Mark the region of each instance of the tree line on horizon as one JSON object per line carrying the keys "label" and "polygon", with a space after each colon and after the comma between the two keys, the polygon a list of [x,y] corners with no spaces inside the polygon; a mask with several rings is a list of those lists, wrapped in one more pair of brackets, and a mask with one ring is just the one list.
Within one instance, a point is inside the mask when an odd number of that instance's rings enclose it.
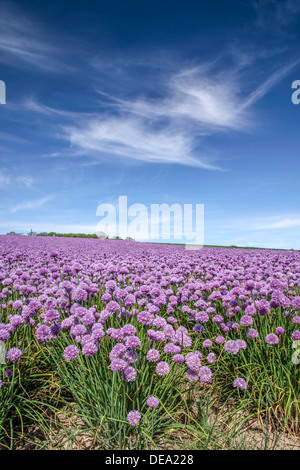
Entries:
{"label": "tree line on horizon", "polygon": [[[58,233],[53,231],[51,232],[42,232],[38,233],[31,230],[27,235],[28,236],[38,236],[59,237],[79,238],[110,239],[122,240],[122,238],[118,236],[113,237],[109,237],[105,232],[101,232],[92,234],[78,233]],[[25,235],[23,234],[12,231],[5,234],[8,235]],[[134,241],[134,239],[130,237],[128,237],[124,240],[130,241]]]}

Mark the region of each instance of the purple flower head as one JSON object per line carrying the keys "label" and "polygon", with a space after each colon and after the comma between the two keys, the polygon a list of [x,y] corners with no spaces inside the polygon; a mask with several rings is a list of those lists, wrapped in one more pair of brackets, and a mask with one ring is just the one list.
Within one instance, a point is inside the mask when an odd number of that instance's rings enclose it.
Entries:
{"label": "purple flower head", "polygon": [[146,402],[149,407],[154,409],[155,408],[159,405],[159,401],[156,397],[152,396],[148,398]]}
{"label": "purple flower head", "polygon": [[224,347],[225,351],[231,354],[236,355],[239,351],[240,350],[239,346],[236,341],[232,340],[230,340],[226,342]]}
{"label": "purple flower head", "polygon": [[198,334],[203,334],[205,331],[205,329],[203,325],[199,324],[198,324],[193,327],[193,331],[197,333]]}
{"label": "purple flower head", "polygon": [[148,350],[146,357],[148,361],[153,362],[157,362],[160,358],[160,354],[158,350],[154,349],[149,349],[151,350]]}
{"label": "purple flower head", "polygon": [[128,363],[133,363],[137,362],[139,356],[138,355],[135,350],[129,350],[124,354],[123,359]]}
{"label": "purple flower head", "polygon": [[117,343],[112,349],[109,355],[110,360],[121,357],[127,350],[126,346],[121,343]]}
{"label": "purple flower head", "polygon": [[164,352],[168,354],[176,354],[180,352],[181,350],[182,349],[178,346],[172,343],[167,343],[164,347]]}
{"label": "purple flower head", "polygon": [[79,349],[74,345],[70,345],[66,347],[63,354],[64,359],[70,361],[68,360],[72,360],[76,359],[76,358],[79,353]]}
{"label": "purple flower head", "polygon": [[6,341],[10,336],[10,334],[8,330],[4,328],[0,328],[0,341]]}
{"label": "purple flower head", "polygon": [[199,321],[201,323],[205,323],[209,321],[209,315],[205,312],[197,312],[195,316],[196,321]]}
{"label": "purple flower head", "polygon": [[206,358],[208,363],[211,364],[215,363],[216,361],[216,355],[214,353],[210,353],[206,356],[208,357]]}
{"label": "purple flower head", "polygon": [[98,350],[98,345],[96,342],[90,341],[83,346],[82,350],[82,354],[83,354],[89,357],[96,354]]}
{"label": "purple flower head", "polygon": [[45,343],[45,342],[49,341],[51,333],[51,328],[45,325],[41,325],[43,326],[38,327],[35,332],[37,340],[41,343]]}
{"label": "purple flower head", "polygon": [[172,324],[177,323],[177,319],[175,317],[171,316],[170,315],[167,319],[168,322]]}
{"label": "purple flower head", "polygon": [[275,331],[277,334],[277,335],[281,336],[285,331],[284,328],[279,326],[279,327],[276,328]]}
{"label": "purple flower head", "polygon": [[236,342],[239,348],[239,350],[245,349],[247,348],[247,344],[244,340],[240,339],[237,339]]}
{"label": "purple flower head", "polygon": [[121,329],[125,336],[126,335],[131,336],[131,335],[135,335],[136,333],[136,327],[134,325],[130,324],[125,324],[127,325],[124,325]]}
{"label": "purple flower head", "polygon": [[17,348],[13,347],[14,348],[9,349],[6,354],[6,358],[9,360],[13,362],[16,362],[21,358],[22,354],[21,350]]}
{"label": "purple flower head", "polygon": [[299,330],[296,330],[292,333],[291,338],[294,340],[300,340],[300,332]]}
{"label": "purple flower head", "polygon": [[233,387],[238,388],[243,390],[247,389],[247,385],[246,381],[242,378],[236,378],[233,383]]}
{"label": "purple flower head", "polygon": [[139,424],[140,421],[142,416],[141,415],[139,412],[134,410],[135,411],[130,411],[127,416],[127,420],[128,422],[131,426],[135,426]]}
{"label": "purple flower head", "polygon": [[125,337],[124,342],[127,348],[132,349],[136,349],[141,345],[141,341],[140,340],[137,336],[132,335],[130,336]]}
{"label": "purple flower head", "polygon": [[184,356],[181,354],[175,354],[172,359],[173,359],[173,361],[179,364],[180,363],[184,362]]}
{"label": "purple flower head", "polygon": [[221,323],[223,321],[223,317],[220,315],[215,315],[212,320],[214,323]]}
{"label": "purple flower head", "polygon": [[123,371],[124,377],[127,382],[130,382],[135,380],[137,373],[135,369],[131,366],[127,366]]}
{"label": "purple flower head", "polygon": [[189,368],[190,369],[197,371],[200,367],[201,366],[201,362],[199,358],[196,354],[192,353],[188,353],[185,358],[185,361],[187,365]]}
{"label": "purple flower head", "polygon": [[276,334],[272,333],[271,333],[266,336],[265,341],[270,345],[274,345],[278,344],[279,340],[278,336]]}
{"label": "purple flower head", "polygon": [[76,336],[80,336],[86,334],[87,330],[87,329],[84,325],[78,324],[70,328],[70,334],[75,337]]}
{"label": "purple flower head", "polygon": [[199,376],[202,383],[208,383],[212,381],[212,372],[210,368],[206,366],[202,366],[199,370]]}
{"label": "purple flower head", "polygon": [[110,365],[111,370],[113,371],[117,371],[119,372],[125,369],[126,366],[127,368],[127,363],[123,359],[117,358],[115,359],[113,359]]}
{"label": "purple flower head", "polygon": [[157,374],[163,376],[168,374],[170,370],[169,364],[161,360],[156,366],[156,370]]}
{"label": "purple flower head", "polygon": [[218,344],[221,344],[225,342],[225,338],[223,336],[219,335],[215,338],[215,342]]}
{"label": "purple flower head", "polygon": [[146,311],[143,311],[139,313],[137,317],[138,322],[139,322],[148,326],[152,326],[154,318],[154,315]]}
{"label": "purple flower head", "polygon": [[245,315],[241,317],[240,322],[241,326],[247,327],[245,326],[251,326],[253,323],[253,318],[249,315]]}
{"label": "purple flower head", "polygon": [[203,342],[203,347],[208,347],[208,348],[212,346],[212,344],[213,344],[211,340],[207,339]]}

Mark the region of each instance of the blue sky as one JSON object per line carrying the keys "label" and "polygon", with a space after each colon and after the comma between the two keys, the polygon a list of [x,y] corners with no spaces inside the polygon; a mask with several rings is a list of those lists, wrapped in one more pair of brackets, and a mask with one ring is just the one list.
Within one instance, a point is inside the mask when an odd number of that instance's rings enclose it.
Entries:
{"label": "blue sky", "polygon": [[249,0],[171,1],[112,0],[95,2],[63,1],[46,2],[22,0],[22,2],[0,2],[0,79],[7,83],[6,105],[0,105],[0,234],[11,230],[27,233],[31,228],[36,231],[79,232],[93,233],[99,220],[95,212],[100,203],[115,203],[120,195],[127,195],[129,204],[205,204],[205,244],[271,247],[300,249],[299,144],[300,107],[291,103],[292,82],[300,78],[300,5],[298,1]]}

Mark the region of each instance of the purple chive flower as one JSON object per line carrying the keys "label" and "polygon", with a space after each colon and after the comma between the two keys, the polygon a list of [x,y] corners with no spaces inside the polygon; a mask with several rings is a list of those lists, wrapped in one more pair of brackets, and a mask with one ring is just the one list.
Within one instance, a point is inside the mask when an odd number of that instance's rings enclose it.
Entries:
{"label": "purple chive flower", "polygon": [[242,378],[236,378],[233,383],[233,387],[236,388],[244,390],[247,389],[247,385],[246,381]]}
{"label": "purple chive flower", "polygon": [[223,317],[220,315],[215,315],[212,320],[214,323],[221,323],[223,321]]}
{"label": "purple chive flower", "polygon": [[240,322],[241,326],[247,327],[245,326],[251,326],[253,323],[253,318],[249,315],[245,315],[241,317]]}
{"label": "purple chive flower", "polygon": [[208,363],[211,364],[215,363],[216,361],[216,355],[214,353],[210,353],[206,356],[208,357],[206,358]]}
{"label": "purple chive flower", "polygon": [[43,326],[38,327],[35,332],[37,340],[41,343],[45,343],[45,342],[49,341],[51,333],[51,328],[45,325],[41,325]]}
{"label": "purple chive flower", "polygon": [[170,368],[167,362],[163,361],[160,361],[156,366],[156,371],[158,375],[164,376],[168,374],[170,370]]}
{"label": "purple chive flower", "polygon": [[137,361],[139,357],[136,351],[132,350],[127,350],[129,351],[126,351],[123,357],[124,360],[128,363],[133,363],[137,362]]}
{"label": "purple chive flower", "polygon": [[148,350],[146,357],[149,362],[157,362],[160,358],[160,354],[158,350],[154,349],[149,349],[151,350]]}
{"label": "purple chive flower", "polygon": [[140,340],[137,336],[131,335],[126,337],[125,336],[124,342],[127,348],[132,349],[136,349],[141,345],[141,341]]}
{"label": "purple chive flower", "polygon": [[98,344],[92,341],[90,341],[83,346],[82,350],[82,354],[83,354],[89,357],[97,353],[98,349]]}
{"label": "purple chive flower", "polygon": [[177,323],[177,319],[175,317],[169,316],[167,319],[168,322],[172,324]]}
{"label": "purple chive flower", "polygon": [[272,333],[271,333],[266,336],[265,341],[270,345],[274,345],[278,344],[279,340],[278,336],[276,334]]}
{"label": "purple chive flower", "polygon": [[64,351],[63,356],[65,360],[72,360],[76,359],[76,358],[79,353],[79,349],[74,345],[70,345],[66,347]]}
{"label": "purple chive flower", "polygon": [[176,354],[180,352],[181,350],[182,349],[178,346],[172,343],[167,343],[164,347],[164,352],[168,354]]}
{"label": "purple chive flower", "polygon": [[113,359],[110,365],[110,367],[112,371],[117,371],[119,372],[123,370],[127,367],[127,362],[122,359],[118,358],[114,359]]}
{"label": "purple chive flower", "polygon": [[215,338],[215,342],[218,344],[221,344],[225,342],[225,338],[223,336],[219,335]]}
{"label": "purple chive flower", "polygon": [[154,319],[154,315],[146,311],[143,311],[139,313],[137,317],[138,322],[139,322],[148,326],[152,326]]}
{"label": "purple chive flower", "polygon": [[127,366],[123,371],[124,377],[127,382],[130,382],[135,380],[137,373],[135,369],[131,366]]}
{"label": "purple chive flower", "polygon": [[202,383],[208,383],[212,381],[212,372],[210,368],[206,366],[202,366],[199,370],[199,376]]}
{"label": "purple chive flower", "polygon": [[184,356],[181,354],[175,354],[172,359],[173,359],[173,361],[179,364],[180,363],[184,362]]}
{"label": "purple chive flower", "polygon": [[196,354],[192,353],[188,353],[185,358],[185,361],[189,369],[197,371],[200,367],[201,366],[201,362],[199,358]]}
{"label": "purple chive flower", "polygon": [[122,327],[122,332],[126,335],[135,335],[136,331],[136,327],[133,325],[131,324],[127,324]]}
{"label": "purple chive flower", "polygon": [[155,408],[159,405],[159,401],[156,397],[152,396],[148,398],[146,402],[149,407],[154,409]]}
{"label": "purple chive flower", "polygon": [[117,343],[112,349],[109,355],[110,360],[121,357],[122,355],[126,353],[127,349],[126,346],[121,343]]}
{"label": "purple chive flower", "polygon": [[195,316],[196,321],[199,321],[201,323],[205,323],[209,321],[209,315],[205,312],[197,312]]}
{"label": "purple chive flower", "polygon": [[11,369],[7,369],[5,372],[5,377],[8,378],[12,376],[12,374],[13,374]]}
{"label": "purple chive flower", "polygon": [[291,336],[293,340],[300,340],[300,332],[299,330],[295,330]]}
{"label": "purple chive flower", "polygon": [[22,354],[21,350],[17,348],[13,347],[14,348],[9,349],[6,354],[6,358],[9,360],[13,362],[16,362],[21,358]]}
{"label": "purple chive flower", "polygon": [[296,315],[298,316],[294,316],[292,320],[292,323],[296,324],[300,324],[300,316]]}
{"label": "purple chive flower", "polygon": [[232,340],[230,340],[226,342],[224,346],[225,351],[231,354],[236,355],[239,351],[240,350],[239,346],[236,341]]}
{"label": "purple chive flower", "polygon": [[208,348],[212,346],[212,344],[213,344],[211,340],[207,339],[203,342],[203,347],[208,347]]}
{"label": "purple chive flower", "polygon": [[279,327],[276,328],[275,331],[280,337],[285,331],[284,328],[279,326]]}
{"label": "purple chive flower", "polygon": [[134,410],[135,411],[130,411],[127,416],[127,420],[128,422],[131,426],[135,426],[139,424],[140,421],[142,416],[141,415],[139,412]]}
{"label": "purple chive flower", "polygon": [[0,331],[0,341],[5,341],[9,338],[10,334],[8,330],[7,332],[7,329],[1,328]]}
{"label": "purple chive flower", "polygon": [[244,340],[238,339],[237,338],[236,342],[239,348],[239,350],[245,349],[247,348],[247,344]]}
{"label": "purple chive flower", "polygon": [[199,324],[198,324],[193,327],[193,331],[197,333],[198,334],[203,334],[205,331],[205,329],[203,325]]}
{"label": "purple chive flower", "polygon": [[3,385],[3,382],[0,378],[0,391]]}

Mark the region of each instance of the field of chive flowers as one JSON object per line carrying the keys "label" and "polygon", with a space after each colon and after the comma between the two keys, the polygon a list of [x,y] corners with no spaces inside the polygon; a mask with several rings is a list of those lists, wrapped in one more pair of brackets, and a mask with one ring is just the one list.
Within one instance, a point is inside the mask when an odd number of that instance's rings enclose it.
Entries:
{"label": "field of chive flowers", "polygon": [[272,431],[289,432],[299,437],[299,366],[295,360],[295,341],[300,340],[300,253],[268,250],[205,248],[195,251],[186,251],[183,247],[110,240],[12,236],[0,236],[0,334],[2,362],[0,366],[0,449],[14,449],[18,445],[31,445],[35,448],[69,448],[76,443],[88,442],[91,449],[143,449],[184,448],[207,449],[230,448],[234,445],[245,447],[247,439],[235,441],[236,436],[253,420]]}

